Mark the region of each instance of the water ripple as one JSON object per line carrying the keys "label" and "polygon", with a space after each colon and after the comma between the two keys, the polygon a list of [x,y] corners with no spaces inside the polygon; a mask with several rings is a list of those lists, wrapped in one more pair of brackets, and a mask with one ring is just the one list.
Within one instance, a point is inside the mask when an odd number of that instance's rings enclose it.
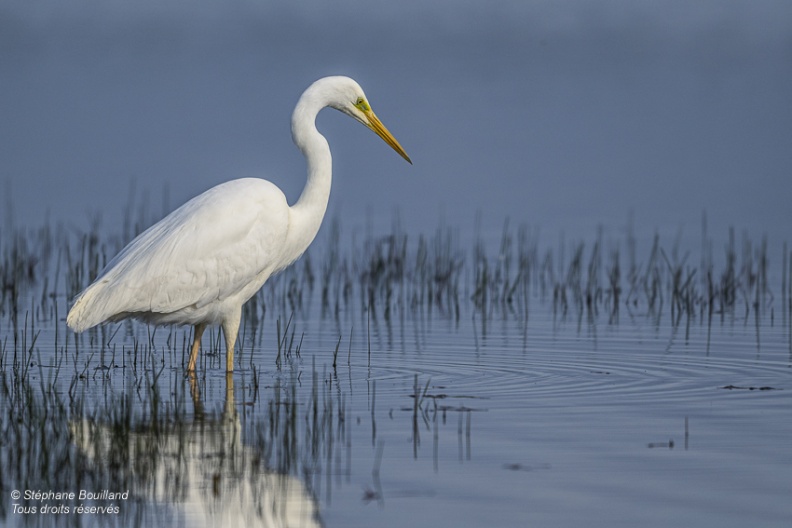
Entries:
{"label": "water ripple", "polygon": [[540,402],[544,405],[561,405],[580,402],[615,405],[625,402],[683,402],[721,396],[738,389],[772,388],[777,395],[792,387],[792,370],[782,334],[769,334],[760,352],[756,351],[750,331],[734,340],[722,334],[710,343],[709,351],[700,336],[672,352],[668,352],[668,338],[651,332],[638,336],[634,330],[610,333],[604,332],[596,340],[590,335],[542,333],[531,335],[525,347],[516,347],[514,337],[504,344],[501,336],[490,336],[485,346],[476,347],[470,339],[450,340],[428,339],[420,353],[413,351],[391,351],[377,356],[372,378],[382,380],[377,390],[412,391],[416,373],[420,387],[431,379],[429,393],[440,394],[445,398],[477,398],[493,400],[504,407],[526,407]]}

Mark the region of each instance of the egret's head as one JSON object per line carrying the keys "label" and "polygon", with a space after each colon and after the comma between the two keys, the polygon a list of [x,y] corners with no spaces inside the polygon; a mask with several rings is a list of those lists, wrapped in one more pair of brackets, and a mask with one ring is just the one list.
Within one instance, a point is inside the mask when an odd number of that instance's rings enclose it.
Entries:
{"label": "egret's head", "polygon": [[333,77],[332,81],[338,97],[329,105],[352,117],[373,131],[380,137],[408,162],[413,163],[399,143],[375,115],[361,87],[353,80],[347,77]]}

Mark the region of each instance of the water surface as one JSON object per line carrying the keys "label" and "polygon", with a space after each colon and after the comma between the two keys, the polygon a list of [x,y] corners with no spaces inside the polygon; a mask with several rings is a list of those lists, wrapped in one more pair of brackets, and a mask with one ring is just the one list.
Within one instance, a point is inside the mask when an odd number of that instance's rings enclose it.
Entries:
{"label": "water surface", "polygon": [[[268,526],[620,526],[680,524],[702,526],[785,526],[792,514],[788,499],[792,483],[790,372],[792,357],[788,281],[780,266],[764,268],[760,243],[734,261],[694,257],[703,267],[671,266],[676,251],[666,246],[667,262],[638,255],[644,275],[626,273],[613,283],[618,267],[599,258],[595,241],[577,257],[573,244],[564,257],[540,247],[534,252],[510,232],[471,251],[442,229],[421,239],[396,231],[346,244],[324,239],[313,253],[267,285],[246,310],[236,371],[228,378],[218,332],[207,332],[197,377],[184,376],[190,330],[120,323],[75,336],[65,330],[66,291],[92,263],[91,250],[66,267],[63,249],[46,252],[45,236],[27,238],[28,254],[49,254],[52,280],[20,278],[18,295],[3,297],[2,347],[4,407],[0,514],[8,525],[92,524],[96,516],[14,514],[11,490],[129,490],[129,498],[61,501],[67,507],[117,505],[120,512],[102,518],[117,524],[210,526],[216,523]],[[719,280],[711,300],[701,279],[676,282],[674,277],[705,277],[707,270]],[[73,253],[87,237],[69,241]],[[615,304],[613,285],[619,283],[621,300]],[[536,265],[554,256],[554,265]]]}

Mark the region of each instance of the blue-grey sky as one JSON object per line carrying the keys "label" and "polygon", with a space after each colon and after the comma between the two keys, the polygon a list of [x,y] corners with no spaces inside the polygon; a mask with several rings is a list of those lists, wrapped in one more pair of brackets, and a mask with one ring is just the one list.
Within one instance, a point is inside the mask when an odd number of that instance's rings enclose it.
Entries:
{"label": "blue-grey sky", "polygon": [[335,174],[329,214],[361,223],[367,214],[387,226],[397,205],[408,227],[433,229],[442,213],[448,222],[472,227],[475,212],[498,227],[505,216],[550,231],[593,232],[592,225],[622,226],[632,210],[639,228],[673,233],[681,226],[697,234],[702,211],[707,209],[712,231],[723,233],[728,225],[780,239],[792,232],[792,3],[785,1],[493,1],[283,1],[30,1],[12,0],[0,4],[0,192],[7,222],[9,200],[16,224],[36,226],[45,215],[78,227],[87,226],[92,215],[101,213],[107,226],[119,223],[131,183],[149,195],[151,211],[162,211],[165,187],[169,209],[223,180],[246,176],[270,178],[295,200],[304,182],[304,165],[290,138],[289,117],[300,92],[318,76],[343,73],[359,80],[377,113],[415,160],[412,168],[365,128],[329,109],[317,121],[333,149]]}

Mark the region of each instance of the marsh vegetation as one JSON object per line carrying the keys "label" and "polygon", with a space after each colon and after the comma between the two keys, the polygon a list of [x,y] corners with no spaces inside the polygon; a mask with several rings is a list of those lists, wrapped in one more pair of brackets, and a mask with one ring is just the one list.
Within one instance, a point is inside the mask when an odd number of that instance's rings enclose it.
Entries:
{"label": "marsh vegetation", "polygon": [[[663,445],[668,452],[698,448],[707,461],[722,434],[734,435],[737,447],[745,446],[744,422],[776,439],[762,464],[777,464],[759,491],[783,489],[792,459],[781,418],[788,408],[788,369],[792,361],[792,256],[786,244],[740,235],[732,228],[721,241],[709,233],[704,219],[698,247],[656,236],[638,239],[630,225],[616,238],[597,228],[590,240],[544,242],[538,229],[505,221],[498,236],[485,236],[478,220],[472,234],[442,223],[428,233],[407,234],[396,215],[389,233],[348,231],[336,220],[325,229],[318,244],[297,263],[269,281],[244,308],[235,376],[225,377],[218,331],[205,340],[197,376],[184,376],[190,341],[189,328],[151,328],[134,322],[106,325],[75,336],[64,323],[68,303],[149,220],[147,211],[130,208],[120,234],[107,234],[98,221],[85,231],[47,223],[36,229],[6,228],[0,235],[0,398],[4,411],[0,424],[0,516],[6,524],[214,525],[238,522],[264,526],[304,526],[366,524],[399,525],[407,514],[398,504],[418,508],[428,524],[437,519],[482,521],[468,509],[488,503],[499,493],[508,505],[539,493],[543,482],[574,482],[574,464],[583,464],[582,493],[598,496],[585,482],[602,476],[590,457]],[[10,490],[106,490],[130,493],[115,514],[74,515],[77,506],[109,507],[109,500],[65,501],[72,514],[20,514],[47,501],[11,500]],[[515,505],[484,513],[506,524],[535,517]],[[624,466],[614,487],[630,486],[629,473],[661,462],[638,459]],[[718,490],[712,468],[705,461],[692,480]],[[647,489],[623,515],[637,519],[655,491]],[[722,422],[709,422],[706,401],[723,407]],[[771,520],[790,512],[771,492]],[[736,460],[741,472],[753,475],[749,461]],[[759,407],[771,422],[747,417]],[[757,397],[727,401],[723,398],[751,392]],[[468,489],[479,498],[464,506]],[[745,387],[773,389],[762,391],[723,390]]]}

